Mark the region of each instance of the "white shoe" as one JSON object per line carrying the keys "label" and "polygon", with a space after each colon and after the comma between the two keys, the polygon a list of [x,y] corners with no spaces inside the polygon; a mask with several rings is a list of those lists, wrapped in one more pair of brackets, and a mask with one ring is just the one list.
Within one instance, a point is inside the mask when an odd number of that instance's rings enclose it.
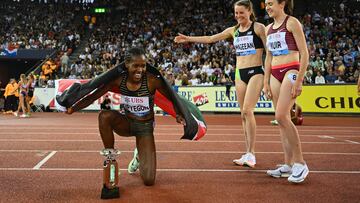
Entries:
{"label": "white shoe", "polygon": [[309,170],[306,164],[294,163],[294,165],[292,167],[292,172],[291,176],[288,177],[288,181],[294,183],[299,183],[303,182],[309,173]]}
{"label": "white shoe", "polygon": [[17,117],[18,117],[18,112],[13,112],[13,115]]}
{"label": "white shoe", "polygon": [[255,155],[249,152],[250,153],[247,153],[246,157],[243,163],[243,166],[247,166],[253,168],[254,168],[256,164],[256,160]]}
{"label": "white shoe", "polygon": [[128,173],[131,174],[135,173],[138,169],[140,164],[139,161],[138,152],[137,148],[135,148],[133,158],[130,162],[128,166]]}
{"label": "white shoe", "polygon": [[234,159],[233,162],[234,163],[237,165],[243,166],[244,162],[246,158],[247,154],[243,154],[245,155],[242,155],[240,159]]}
{"label": "white shoe", "polygon": [[273,120],[269,122],[273,125],[278,125],[278,121],[277,120]]}
{"label": "white shoe", "polygon": [[23,113],[24,114],[22,114],[18,117],[23,118],[29,118],[29,116],[28,115]]}
{"label": "white shoe", "polygon": [[276,169],[272,170],[268,170],[267,173],[267,175],[277,178],[286,178],[290,176],[291,176],[292,172],[292,168],[289,165],[285,164],[283,165],[282,165]]}

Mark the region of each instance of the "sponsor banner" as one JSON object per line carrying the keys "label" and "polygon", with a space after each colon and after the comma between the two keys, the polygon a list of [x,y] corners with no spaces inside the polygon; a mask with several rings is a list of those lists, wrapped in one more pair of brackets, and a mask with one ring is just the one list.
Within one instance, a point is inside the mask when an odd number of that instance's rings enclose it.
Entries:
{"label": "sponsor banner", "polygon": [[51,106],[51,102],[53,102],[55,93],[55,88],[44,88],[38,87],[34,89],[34,94],[36,98],[34,102],[35,105],[39,105],[41,104],[45,106],[45,107],[50,106]]}
{"label": "sponsor banner", "polygon": [[17,55],[18,49],[9,49],[7,48],[1,51],[0,52],[0,56],[9,57],[16,57]]}
{"label": "sponsor banner", "polygon": [[[303,91],[300,97],[297,98],[297,103],[301,105],[303,112],[312,113],[360,113],[360,98],[357,94],[357,85],[322,85],[320,86],[303,86]],[[178,94],[184,96],[189,101],[195,104],[203,112],[238,112],[240,111],[234,86],[231,90],[229,99],[226,95],[226,88],[221,86],[217,87],[178,87]],[[59,80],[55,83],[57,89],[49,88],[35,88],[35,94],[38,98],[40,103],[46,106],[54,102],[54,96],[68,88],[75,82],[86,82],[86,80]],[[259,100],[256,105],[255,112],[274,112],[273,106],[272,102],[266,99],[262,92]],[[107,92],[112,102],[112,109],[119,109],[120,103],[120,95],[111,92]],[[93,104],[86,108],[86,110],[100,110],[100,104],[104,101],[104,96],[95,101]],[[155,107],[155,112],[161,108]]]}
{"label": "sponsor banner", "polygon": [[196,106],[200,106],[205,104],[209,102],[208,98],[206,94],[207,93],[203,93],[203,94],[193,97],[193,102],[194,102]]}
{"label": "sponsor banner", "polygon": [[36,49],[0,49],[0,59],[43,59],[50,55],[50,54],[54,52],[54,49],[40,49],[42,50]]}
{"label": "sponsor banner", "polygon": [[304,86],[303,91],[301,95],[296,101],[302,106],[303,112],[328,113],[360,113],[360,98],[357,94],[357,85],[323,85],[319,86]]}
{"label": "sponsor banner", "polygon": [[[238,105],[236,94],[235,87],[231,88],[229,99],[226,95],[226,86],[215,86],[213,87],[179,87],[178,92],[179,95],[183,96],[197,105],[199,109],[203,112],[239,112],[240,110],[239,103]],[[272,112],[274,111],[272,102],[266,99],[263,93],[261,93],[259,100],[256,105],[255,112]]]}

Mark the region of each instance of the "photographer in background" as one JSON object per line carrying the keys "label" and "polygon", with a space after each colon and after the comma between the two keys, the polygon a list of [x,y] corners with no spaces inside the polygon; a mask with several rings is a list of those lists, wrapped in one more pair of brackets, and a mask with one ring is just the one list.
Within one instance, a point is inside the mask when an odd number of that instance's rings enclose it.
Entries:
{"label": "photographer in background", "polygon": [[104,101],[102,102],[100,108],[101,106],[101,110],[111,110],[111,101],[108,95],[106,95]]}

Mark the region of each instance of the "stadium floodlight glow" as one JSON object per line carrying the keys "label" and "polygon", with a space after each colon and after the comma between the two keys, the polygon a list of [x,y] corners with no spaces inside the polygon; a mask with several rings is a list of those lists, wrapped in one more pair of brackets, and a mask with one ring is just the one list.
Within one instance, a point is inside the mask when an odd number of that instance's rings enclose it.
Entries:
{"label": "stadium floodlight glow", "polygon": [[105,13],[106,12],[105,8],[95,8],[95,13]]}

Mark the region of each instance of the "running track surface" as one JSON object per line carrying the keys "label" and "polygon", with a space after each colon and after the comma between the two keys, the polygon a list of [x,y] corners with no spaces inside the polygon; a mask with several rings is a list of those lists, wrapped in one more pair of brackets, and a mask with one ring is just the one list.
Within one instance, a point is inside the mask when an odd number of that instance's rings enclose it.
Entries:
{"label": "running track surface", "polygon": [[[269,177],[265,174],[266,170],[274,167],[283,161],[283,157],[278,128],[269,124],[273,116],[256,115],[258,125],[256,148],[257,164],[255,170],[235,165],[231,161],[240,157],[245,148],[240,115],[204,115],[208,125],[208,135],[199,141],[179,140],[184,130],[170,116],[156,116],[155,136],[157,151],[157,171],[156,184],[151,187],[144,186],[138,172],[133,175],[127,174],[126,169],[135,145],[134,138],[116,137],[116,147],[123,152],[117,160],[121,169],[120,180],[120,188],[121,198],[105,202],[260,202],[360,202],[360,117],[305,117],[304,125],[299,127],[304,155],[311,172],[305,182],[297,185],[289,183],[286,179],[277,179]],[[98,152],[103,148],[97,126],[97,113],[76,113],[70,116],[60,113],[34,113],[32,117],[22,119],[11,116],[0,115],[0,202],[103,202],[100,198],[102,183],[102,164],[103,158]]]}

